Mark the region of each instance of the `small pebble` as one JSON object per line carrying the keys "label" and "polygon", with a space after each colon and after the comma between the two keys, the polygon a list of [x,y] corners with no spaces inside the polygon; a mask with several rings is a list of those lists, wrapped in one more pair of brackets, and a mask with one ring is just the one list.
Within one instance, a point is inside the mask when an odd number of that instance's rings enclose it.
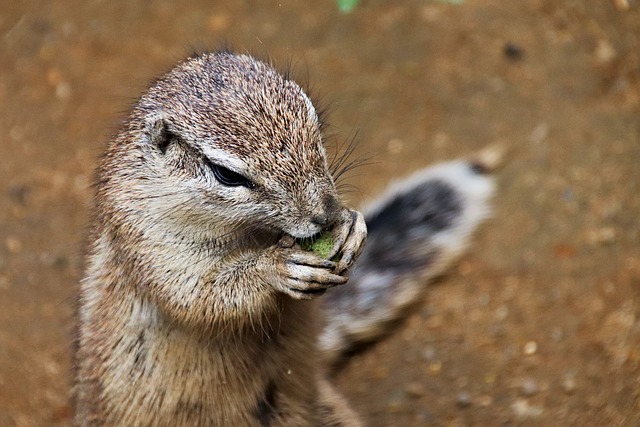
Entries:
{"label": "small pebble", "polygon": [[423,358],[427,361],[431,361],[435,359],[436,357],[436,351],[434,347],[429,345],[430,346],[425,347],[425,348],[422,353]]}
{"label": "small pebble", "polygon": [[550,127],[546,122],[540,123],[533,129],[528,138],[529,142],[536,145],[541,144],[547,137],[549,135]]}
{"label": "small pebble", "polygon": [[491,396],[487,395],[482,395],[480,396],[479,396],[475,399],[477,406],[482,407],[486,407],[490,406],[493,402],[493,398]]}
{"label": "small pebble", "polygon": [[471,406],[472,404],[472,400],[470,394],[466,392],[462,392],[457,396],[456,401],[456,405],[460,408],[466,408]]}
{"label": "small pebble", "polygon": [[618,11],[625,12],[623,11],[628,11],[630,8],[630,1],[628,0],[613,0],[614,5]]}
{"label": "small pebble", "polygon": [[536,353],[537,349],[537,343],[534,341],[530,341],[526,343],[523,349],[524,354],[527,355],[532,355]]}
{"label": "small pebble", "polygon": [[515,61],[521,60],[524,56],[524,49],[520,46],[512,42],[509,42],[504,46],[503,51],[504,55],[510,60]]}
{"label": "small pebble", "polygon": [[64,100],[68,99],[72,95],[72,91],[71,86],[69,83],[65,82],[61,82],[55,86],[55,94],[58,99]]}
{"label": "small pebble", "polygon": [[538,393],[540,389],[539,386],[535,380],[531,378],[527,378],[522,381],[521,387],[521,391],[523,395],[528,396],[532,396]]}
{"label": "small pebble", "polygon": [[502,321],[506,320],[509,314],[509,308],[505,305],[503,304],[498,307],[495,312],[495,316],[496,320],[501,321]]}
{"label": "small pebble", "polygon": [[567,373],[569,374],[565,374],[562,380],[562,387],[565,393],[570,395],[574,393],[576,389],[576,384],[575,375],[571,373]]}
{"label": "small pebble", "polygon": [[15,254],[16,254],[22,251],[23,246],[21,241],[16,238],[12,236],[6,239],[5,243],[7,248],[10,253]]}
{"label": "small pebble", "polygon": [[597,43],[595,51],[595,55],[596,61],[600,64],[604,65],[609,63],[616,58],[617,54],[613,46],[606,40],[600,39]]}
{"label": "small pebble", "polygon": [[404,390],[406,395],[412,398],[417,398],[421,397],[425,395],[425,389],[424,385],[420,382],[412,382],[406,385]]}
{"label": "small pebble", "polygon": [[616,232],[615,228],[611,227],[603,227],[601,228],[589,230],[589,240],[592,244],[603,245],[609,244],[613,243],[616,239]]}
{"label": "small pebble", "polygon": [[531,418],[539,417],[543,412],[543,408],[534,405],[530,405],[526,399],[518,399],[511,405],[511,409],[515,416],[520,419]]}
{"label": "small pebble", "polygon": [[440,373],[442,366],[442,362],[438,360],[433,360],[429,365],[429,372],[434,375]]}

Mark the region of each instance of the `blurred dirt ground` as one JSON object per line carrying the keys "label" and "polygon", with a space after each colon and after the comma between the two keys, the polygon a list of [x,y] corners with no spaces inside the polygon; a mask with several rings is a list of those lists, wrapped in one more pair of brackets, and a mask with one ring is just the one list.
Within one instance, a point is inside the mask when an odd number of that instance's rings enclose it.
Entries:
{"label": "blurred dirt ground", "polygon": [[358,130],[359,155],[376,153],[376,162],[354,172],[350,180],[361,192],[349,195],[356,205],[374,196],[386,182],[432,162],[467,155],[490,143],[502,143],[510,149],[510,161],[499,174],[494,218],[479,232],[472,250],[453,271],[433,286],[427,298],[395,336],[355,359],[339,378],[340,387],[371,426],[496,426],[640,425],[640,4],[635,0],[599,1],[535,0],[513,2],[408,0],[404,1],[363,0],[350,14],[341,14],[333,1],[79,1],[51,2],[24,0],[0,5],[0,372],[0,426],[69,426],[72,411],[69,403],[75,295],[82,272],[82,249],[91,192],[89,185],[96,157],[129,105],[151,80],[193,49],[214,48],[226,42],[236,48],[271,55],[278,65],[295,64],[296,72],[330,107],[331,130],[337,141],[346,141]]}

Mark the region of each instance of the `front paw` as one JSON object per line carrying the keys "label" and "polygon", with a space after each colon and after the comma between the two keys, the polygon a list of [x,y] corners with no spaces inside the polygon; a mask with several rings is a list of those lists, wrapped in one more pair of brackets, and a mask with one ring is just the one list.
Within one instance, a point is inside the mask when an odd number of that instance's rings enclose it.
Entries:
{"label": "front paw", "polygon": [[340,274],[346,271],[355,261],[361,253],[364,248],[367,234],[367,229],[363,215],[359,212],[354,210],[344,209],[340,219],[333,233],[335,241],[328,258],[333,260],[336,255],[340,255],[335,271]]}
{"label": "front paw", "polygon": [[276,282],[276,288],[280,291],[296,299],[311,299],[324,294],[326,290],[334,286],[346,283],[347,278],[334,273],[337,267],[335,262],[321,258],[313,253],[301,251],[297,249],[281,249],[281,256],[280,261],[277,266],[279,278]]}

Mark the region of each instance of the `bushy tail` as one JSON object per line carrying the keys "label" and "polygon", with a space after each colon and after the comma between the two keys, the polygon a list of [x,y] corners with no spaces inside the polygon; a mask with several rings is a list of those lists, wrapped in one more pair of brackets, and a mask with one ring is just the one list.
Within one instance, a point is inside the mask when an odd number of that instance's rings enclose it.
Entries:
{"label": "bushy tail", "polygon": [[408,178],[393,185],[365,214],[368,230],[367,246],[350,274],[349,284],[332,289],[322,299],[328,322],[320,338],[320,347],[325,352],[328,364],[334,368],[340,366],[350,354],[388,334],[394,326],[407,315],[408,309],[422,298],[429,281],[442,273],[464,252],[475,229],[490,213],[489,202],[494,190],[494,183],[489,174],[500,161],[501,151],[492,147],[471,159],[442,163],[420,171]]}

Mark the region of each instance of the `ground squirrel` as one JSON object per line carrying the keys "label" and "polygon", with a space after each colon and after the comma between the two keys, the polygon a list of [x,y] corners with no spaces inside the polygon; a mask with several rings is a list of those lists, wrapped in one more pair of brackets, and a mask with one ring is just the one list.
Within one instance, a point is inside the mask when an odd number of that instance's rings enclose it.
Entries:
{"label": "ground squirrel", "polygon": [[[487,214],[493,183],[486,173],[487,162],[462,160],[429,168],[392,187],[368,212],[369,242],[356,268],[350,268],[363,250],[367,229],[363,215],[344,206],[337,193],[323,145],[322,124],[310,99],[296,83],[251,56],[219,52],[191,57],[154,83],[137,103],[119,133],[109,143],[97,171],[95,205],[85,279],[81,282],[76,392],[76,424],[84,426],[356,426],[361,422],[327,379],[327,373],[357,344],[377,339],[421,296],[428,280],[462,252],[473,229]],[[314,236],[329,229],[335,245],[326,259],[300,248],[296,240]]]}

